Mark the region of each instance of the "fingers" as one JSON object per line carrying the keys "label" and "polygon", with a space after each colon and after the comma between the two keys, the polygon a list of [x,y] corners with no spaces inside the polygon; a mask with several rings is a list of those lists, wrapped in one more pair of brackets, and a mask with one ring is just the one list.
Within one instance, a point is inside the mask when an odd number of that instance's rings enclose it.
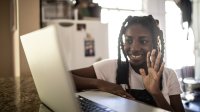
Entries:
{"label": "fingers", "polygon": [[150,62],[151,64],[150,59],[150,52],[147,52],[147,66],[149,69],[150,66]]}
{"label": "fingers", "polygon": [[165,63],[163,61],[161,65],[161,66],[158,72],[158,76],[160,77],[164,69],[164,67]]}
{"label": "fingers", "polygon": [[156,50],[154,48],[151,53],[151,58],[150,56],[151,63],[151,67],[154,67],[155,62],[156,58]]}
{"label": "fingers", "polygon": [[[164,67],[164,63],[162,61],[162,53],[160,52],[159,51],[157,57],[156,55],[156,51],[154,48],[151,53],[149,51],[147,54],[147,64],[149,77],[154,78],[152,79],[157,79],[162,74]],[[146,75],[145,71],[141,69],[140,72],[140,73],[142,76],[146,76]]]}
{"label": "fingers", "polygon": [[101,83],[101,87],[100,85],[99,90],[113,94],[115,94],[115,95],[123,97],[129,99],[134,99],[132,96],[125,91],[127,89],[123,89],[122,85],[120,85],[112,83],[106,81],[102,81]]}
{"label": "fingers", "polygon": [[134,99],[134,97],[133,97],[129,94],[126,92],[123,94],[119,96],[130,99]]}
{"label": "fingers", "polygon": [[148,70],[150,79],[155,81],[158,80],[158,75],[156,71],[154,70],[152,69],[154,68],[149,68]]}
{"label": "fingers", "polygon": [[112,94],[116,94],[115,95],[123,97],[129,99],[134,99],[132,96],[125,91],[123,90],[116,90],[112,92]]}
{"label": "fingers", "polygon": [[152,68],[156,71],[157,71],[160,69],[160,65],[162,58],[161,60],[162,56],[162,54],[160,51],[156,57],[156,51],[154,48],[151,53],[149,51],[147,54],[147,66],[148,68]]}
{"label": "fingers", "polygon": [[153,68],[157,71],[158,71],[160,67],[161,57],[161,52],[159,52],[154,65]]}

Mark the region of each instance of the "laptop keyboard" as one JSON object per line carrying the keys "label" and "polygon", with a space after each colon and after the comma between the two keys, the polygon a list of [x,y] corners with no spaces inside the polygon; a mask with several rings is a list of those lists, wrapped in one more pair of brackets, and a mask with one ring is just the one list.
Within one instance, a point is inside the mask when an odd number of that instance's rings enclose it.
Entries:
{"label": "laptop keyboard", "polygon": [[78,98],[82,111],[83,112],[117,112],[107,107],[92,101],[81,96],[78,96]]}

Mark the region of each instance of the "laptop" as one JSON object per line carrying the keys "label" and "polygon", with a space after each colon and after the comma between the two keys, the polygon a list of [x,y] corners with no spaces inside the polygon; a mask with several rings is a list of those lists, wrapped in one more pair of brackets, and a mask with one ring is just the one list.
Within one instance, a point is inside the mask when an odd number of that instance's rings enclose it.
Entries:
{"label": "laptop", "polygon": [[[91,111],[98,112],[139,112],[164,112],[165,110],[157,108],[120,97],[109,93],[97,91],[88,91],[77,93],[75,93],[74,84],[72,79],[72,75],[69,71],[67,62],[65,57],[63,54],[63,49],[58,33],[59,27],[56,23],[55,25],[50,25],[46,27],[30,33],[20,36],[21,41],[32,75],[39,97],[41,101],[50,111],[61,112],[93,112]],[[87,107],[92,107],[90,106],[94,107],[103,108],[103,110],[83,110]],[[81,103],[82,100],[90,102],[89,106]]]}

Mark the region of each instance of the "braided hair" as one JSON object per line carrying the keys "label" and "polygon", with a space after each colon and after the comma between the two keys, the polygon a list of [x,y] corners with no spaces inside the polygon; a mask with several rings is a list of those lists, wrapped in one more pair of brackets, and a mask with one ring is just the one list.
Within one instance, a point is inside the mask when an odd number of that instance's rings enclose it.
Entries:
{"label": "braided hair", "polygon": [[[158,20],[154,19],[152,15],[148,15],[150,16],[140,16],[142,17],[136,16],[128,16],[122,24],[121,29],[119,34],[118,43],[118,58],[117,62],[118,66],[117,70],[116,83],[119,84],[127,84],[129,89],[130,89],[129,80],[129,64],[128,57],[123,47],[124,43],[123,40],[123,36],[128,27],[134,24],[140,24],[148,29],[152,35],[152,41],[153,49],[156,49],[162,53],[161,59],[163,59],[164,55],[164,44],[163,33],[158,26],[159,22]],[[123,55],[125,58],[125,62],[121,60],[121,53],[123,53]],[[162,76],[161,74],[160,86],[160,90],[162,90]]]}

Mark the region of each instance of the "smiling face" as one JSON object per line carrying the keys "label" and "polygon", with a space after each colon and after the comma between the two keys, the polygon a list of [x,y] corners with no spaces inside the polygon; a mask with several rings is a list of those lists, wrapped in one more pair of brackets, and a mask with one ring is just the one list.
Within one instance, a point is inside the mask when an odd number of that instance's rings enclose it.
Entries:
{"label": "smiling face", "polygon": [[147,52],[152,50],[153,47],[152,42],[152,35],[150,31],[146,28],[143,26],[139,24],[133,24],[135,25],[130,25],[125,32],[125,40],[124,49],[126,53],[129,58],[129,61],[133,66],[137,66],[141,65],[146,62],[146,58]]}

